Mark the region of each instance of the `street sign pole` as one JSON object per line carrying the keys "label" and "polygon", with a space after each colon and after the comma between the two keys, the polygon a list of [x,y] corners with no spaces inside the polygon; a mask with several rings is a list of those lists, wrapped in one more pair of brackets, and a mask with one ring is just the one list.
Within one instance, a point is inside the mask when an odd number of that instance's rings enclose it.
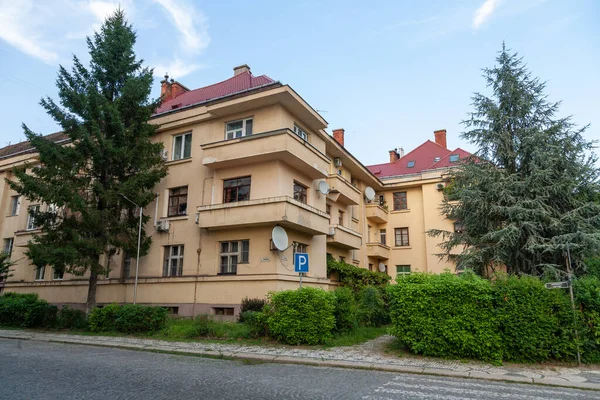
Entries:
{"label": "street sign pole", "polygon": [[569,286],[570,295],[572,306],[574,327],[576,343],[577,351],[577,357],[578,365],[581,365],[581,358],[579,344],[577,325],[576,310],[574,299],[572,280],[571,265],[571,260],[569,247],[567,244],[567,267]]}
{"label": "street sign pole", "polygon": [[300,273],[299,276],[299,288],[302,289],[302,277],[303,273]]}

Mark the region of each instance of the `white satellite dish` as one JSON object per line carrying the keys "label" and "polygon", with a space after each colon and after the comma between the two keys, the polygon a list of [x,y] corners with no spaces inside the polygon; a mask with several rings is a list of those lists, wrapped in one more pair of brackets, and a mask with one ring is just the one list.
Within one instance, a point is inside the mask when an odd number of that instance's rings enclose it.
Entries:
{"label": "white satellite dish", "polygon": [[373,200],[374,199],[376,194],[373,188],[369,186],[366,188],[364,193],[366,198],[369,202]]}
{"label": "white satellite dish", "polygon": [[378,267],[380,272],[386,272],[386,267],[384,263],[379,263],[379,267]]}
{"label": "white satellite dish", "polygon": [[272,242],[275,248],[280,251],[285,251],[288,247],[288,237],[287,233],[283,227],[277,225],[273,228],[272,233]]}
{"label": "white satellite dish", "polygon": [[318,183],[317,190],[318,192],[324,195],[326,195],[330,192],[330,188],[326,181],[321,181]]}

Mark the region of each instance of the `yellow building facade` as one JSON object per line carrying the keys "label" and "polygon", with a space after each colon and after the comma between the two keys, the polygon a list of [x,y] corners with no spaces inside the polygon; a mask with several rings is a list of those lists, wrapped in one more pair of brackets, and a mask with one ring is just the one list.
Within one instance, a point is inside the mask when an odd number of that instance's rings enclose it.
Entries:
{"label": "yellow building facade", "polygon": [[[247,66],[235,67],[233,77],[205,88],[190,90],[166,77],[160,88],[165,100],[150,122],[160,126],[153,140],[163,142],[168,175],[155,189],[155,201],[143,210],[152,219],[144,228],[153,241],[149,253],[139,260],[137,303],[167,306],[180,315],[215,314],[234,315],[244,297],[264,297],[268,292],[298,288],[299,275],[293,271],[294,251],[309,253],[310,271],[303,277],[303,284],[327,289],[337,284],[327,277],[326,259],[328,255],[359,267],[386,271],[391,277],[416,271],[440,272],[453,266],[435,256],[439,251],[436,240],[425,235],[428,229],[452,229],[453,223],[440,215],[442,175],[452,166],[423,170],[416,174],[390,175],[386,165],[365,167],[343,147],[344,130],[333,130],[333,137],[326,132],[327,122],[289,86],[264,76],[254,77]],[[0,284],[4,291],[35,292],[52,303],[83,306],[87,295],[87,276],[57,275],[50,266],[37,270],[24,255],[26,242],[39,232],[28,214],[29,207],[48,207],[29,201],[11,190],[5,180],[11,178],[13,168],[36,162],[36,154],[25,142],[0,149],[0,232],[3,248],[16,263],[12,276]],[[111,272],[98,281],[97,304],[133,302],[136,260],[123,252],[105,261]],[[290,247],[282,252],[274,248],[271,235],[275,225],[287,231]],[[48,138],[67,144],[67,138],[59,133]],[[397,159],[390,159],[390,164],[405,160],[394,149]]]}

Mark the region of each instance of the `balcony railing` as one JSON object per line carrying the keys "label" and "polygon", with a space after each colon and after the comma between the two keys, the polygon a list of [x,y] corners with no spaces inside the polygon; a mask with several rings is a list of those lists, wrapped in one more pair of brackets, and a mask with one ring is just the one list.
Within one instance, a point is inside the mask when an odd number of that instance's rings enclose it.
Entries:
{"label": "balcony railing", "polygon": [[341,225],[331,225],[329,229],[329,233],[327,237],[327,243],[332,246],[347,249],[359,249],[362,243],[362,236],[361,234]]}
{"label": "balcony railing", "polygon": [[314,235],[327,234],[329,230],[329,215],[325,212],[286,196],[273,197],[236,202],[201,206],[197,206],[199,228],[216,229],[229,229],[242,227],[279,224],[279,225]]}
{"label": "balcony railing", "polygon": [[243,164],[257,163],[275,160],[280,160],[303,172],[313,179],[323,178],[327,176],[330,162],[330,158],[312,145],[298,136],[291,130],[286,128],[247,136],[239,138],[215,142],[201,145],[203,152],[203,164],[214,169],[226,168]]}
{"label": "balcony railing", "polygon": [[330,187],[330,192],[329,196],[335,201],[338,201],[344,204],[349,205],[356,205],[360,204],[361,192],[349,182],[338,174],[330,174],[328,179],[328,183]]}
{"label": "balcony railing", "polygon": [[388,219],[388,215],[389,213],[387,209],[375,203],[366,205],[366,217],[374,222],[379,224],[383,223],[387,223]]}

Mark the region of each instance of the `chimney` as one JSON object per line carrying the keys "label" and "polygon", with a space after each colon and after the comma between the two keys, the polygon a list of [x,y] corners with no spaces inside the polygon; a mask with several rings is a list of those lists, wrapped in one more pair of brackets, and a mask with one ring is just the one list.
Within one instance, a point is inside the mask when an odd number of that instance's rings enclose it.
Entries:
{"label": "chimney", "polygon": [[440,129],[442,130],[438,130],[434,131],[435,138],[435,142],[441,146],[445,148],[447,148],[446,134],[446,129]]}
{"label": "chimney", "polygon": [[161,97],[164,102],[174,98],[190,90],[175,80],[169,78],[168,74],[165,74],[164,78],[161,82]]}
{"label": "chimney", "polygon": [[398,149],[394,149],[389,151],[390,161],[390,163],[393,163],[399,160],[400,158],[399,154],[397,150]]}
{"label": "chimney", "polygon": [[247,72],[250,72],[250,67],[246,64],[245,64],[238,66],[234,67],[234,76]]}
{"label": "chimney", "polygon": [[340,145],[344,146],[344,134],[345,130],[343,129],[335,129],[331,132],[333,132],[333,137]]}

